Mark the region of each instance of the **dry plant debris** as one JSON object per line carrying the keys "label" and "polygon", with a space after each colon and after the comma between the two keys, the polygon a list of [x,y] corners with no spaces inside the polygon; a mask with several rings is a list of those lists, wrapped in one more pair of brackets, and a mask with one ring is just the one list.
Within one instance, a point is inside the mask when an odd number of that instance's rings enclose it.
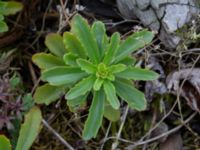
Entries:
{"label": "dry plant debris", "polygon": [[188,105],[194,110],[199,112],[200,110],[200,69],[198,68],[187,68],[189,69],[184,69],[177,71],[174,72],[168,75],[166,82],[167,83],[167,87],[171,92],[176,93],[180,93],[181,96],[186,100]]}

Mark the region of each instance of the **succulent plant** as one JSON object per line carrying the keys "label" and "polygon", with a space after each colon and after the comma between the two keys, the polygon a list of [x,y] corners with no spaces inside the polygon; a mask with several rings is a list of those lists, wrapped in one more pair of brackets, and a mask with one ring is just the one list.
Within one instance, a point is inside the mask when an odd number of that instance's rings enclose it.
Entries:
{"label": "succulent plant", "polygon": [[45,42],[51,53],[38,53],[33,56],[32,60],[41,70],[41,79],[49,83],[38,87],[34,95],[35,102],[40,104],[42,103],[49,104],[57,99],[66,92],[65,99],[67,100],[67,104],[71,107],[78,106],[82,104],[86,101],[89,94],[93,94],[92,102],[89,110],[89,114],[85,123],[83,134],[83,139],[88,140],[96,136],[102,122],[103,116],[110,116],[105,114],[112,111],[119,110],[120,106],[120,100],[124,100],[128,104],[130,108],[138,110],[144,110],[146,107],[146,102],[144,94],[135,88],[132,81],[137,80],[155,80],[158,76],[158,74],[150,70],[140,68],[135,66],[135,58],[131,57],[131,53],[143,47],[152,41],[154,34],[151,32],[145,30],[134,33],[123,40],[120,39],[120,34],[117,32],[110,37],[107,36],[105,27],[103,23],[99,21],[95,21],[90,28],[87,21],[79,15],[75,15],[71,22],[71,28],[70,32],[64,32],[63,37],[58,34],[49,34],[46,38]]}

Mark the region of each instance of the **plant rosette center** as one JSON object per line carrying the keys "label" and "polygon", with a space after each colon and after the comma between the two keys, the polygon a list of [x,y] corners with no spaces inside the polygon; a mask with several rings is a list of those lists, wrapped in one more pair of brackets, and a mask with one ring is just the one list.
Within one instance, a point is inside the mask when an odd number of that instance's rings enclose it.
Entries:
{"label": "plant rosette center", "polygon": [[103,63],[101,63],[97,66],[96,77],[102,79],[103,80],[107,79],[113,81],[114,79],[114,77],[111,71],[110,72],[110,68]]}

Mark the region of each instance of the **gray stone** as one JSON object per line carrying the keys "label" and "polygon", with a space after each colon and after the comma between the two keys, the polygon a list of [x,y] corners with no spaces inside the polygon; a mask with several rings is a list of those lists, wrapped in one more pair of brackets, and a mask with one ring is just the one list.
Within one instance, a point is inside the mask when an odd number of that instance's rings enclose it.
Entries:
{"label": "gray stone", "polygon": [[137,7],[141,10],[142,10],[146,9],[149,5],[150,4],[150,0],[136,0]]}
{"label": "gray stone", "polygon": [[[152,7],[157,10],[158,9],[159,9],[161,4],[166,3],[169,1],[167,0],[151,0],[151,2],[150,2]],[[176,1],[177,1],[178,0],[176,0]]]}
{"label": "gray stone", "polygon": [[160,30],[159,29],[160,24],[156,16],[154,11],[152,10],[154,9],[149,9],[144,11],[140,11],[140,9],[136,8],[135,7],[136,16],[141,19],[141,20],[145,26],[149,26],[152,30],[156,31]]}
{"label": "gray stone", "polygon": [[133,19],[136,17],[141,20],[142,23],[153,30],[158,31],[159,31],[160,28],[160,34],[159,36],[162,41],[165,45],[166,47],[171,48],[175,48],[179,43],[180,39],[175,33],[176,30],[182,27],[192,19],[192,16],[196,15],[199,13],[199,9],[197,9],[197,1],[199,0],[117,0],[117,5],[120,11],[124,17],[129,19]]}
{"label": "gray stone", "polygon": [[162,42],[166,47],[171,48],[175,48],[178,44],[180,41],[182,39],[174,34],[172,34],[166,33],[168,32],[164,30],[166,29],[164,29],[160,30],[160,32],[159,37]]}
{"label": "gray stone", "polygon": [[173,33],[175,31],[179,28],[180,28],[186,23],[187,23],[188,19],[189,21],[191,17],[190,14],[189,7],[186,5],[179,5],[174,4],[166,6],[166,10],[165,8],[166,13],[163,19],[162,18],[162,23],[164,27],[169,33]]}
{"label": "gray stone", "polygon": [[[135,2],[133,1],[129,1],[125,2],[120,0],[117,0],[117,4],[118,8],[119,9],[121,14],[127,19],[135,19],[136,17],[134,13],[133,12],[134,7],[133,3],[130,2]],[[132,4],[130,5],[129,3],[130,3]],[[131,6],[132,8],[129,7]]]}

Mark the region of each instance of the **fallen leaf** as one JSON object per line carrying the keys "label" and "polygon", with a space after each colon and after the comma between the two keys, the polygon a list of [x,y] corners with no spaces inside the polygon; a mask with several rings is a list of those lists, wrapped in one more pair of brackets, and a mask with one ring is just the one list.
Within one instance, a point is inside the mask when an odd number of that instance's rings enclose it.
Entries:
{"label": "fallen leaf", "polygon": [[168,137],[164,142],[160,143],[159,150],[182,150],[183,148],[183,143],[182,138],[180,134],[181,133],[174,133],[176,134],[172,134],[168,136]]}
{"label": "fallen leaf", "polygon": [[188,105],[194,110],[200,112],[200,70],[199,68],[195,68],[193,69],[189,68],[187,69],[183,69],[172,73],[167,76],[167,80],[166,81],[167,87],[171,93],[176,94],[179,92],[182,97],[186,100]]}

